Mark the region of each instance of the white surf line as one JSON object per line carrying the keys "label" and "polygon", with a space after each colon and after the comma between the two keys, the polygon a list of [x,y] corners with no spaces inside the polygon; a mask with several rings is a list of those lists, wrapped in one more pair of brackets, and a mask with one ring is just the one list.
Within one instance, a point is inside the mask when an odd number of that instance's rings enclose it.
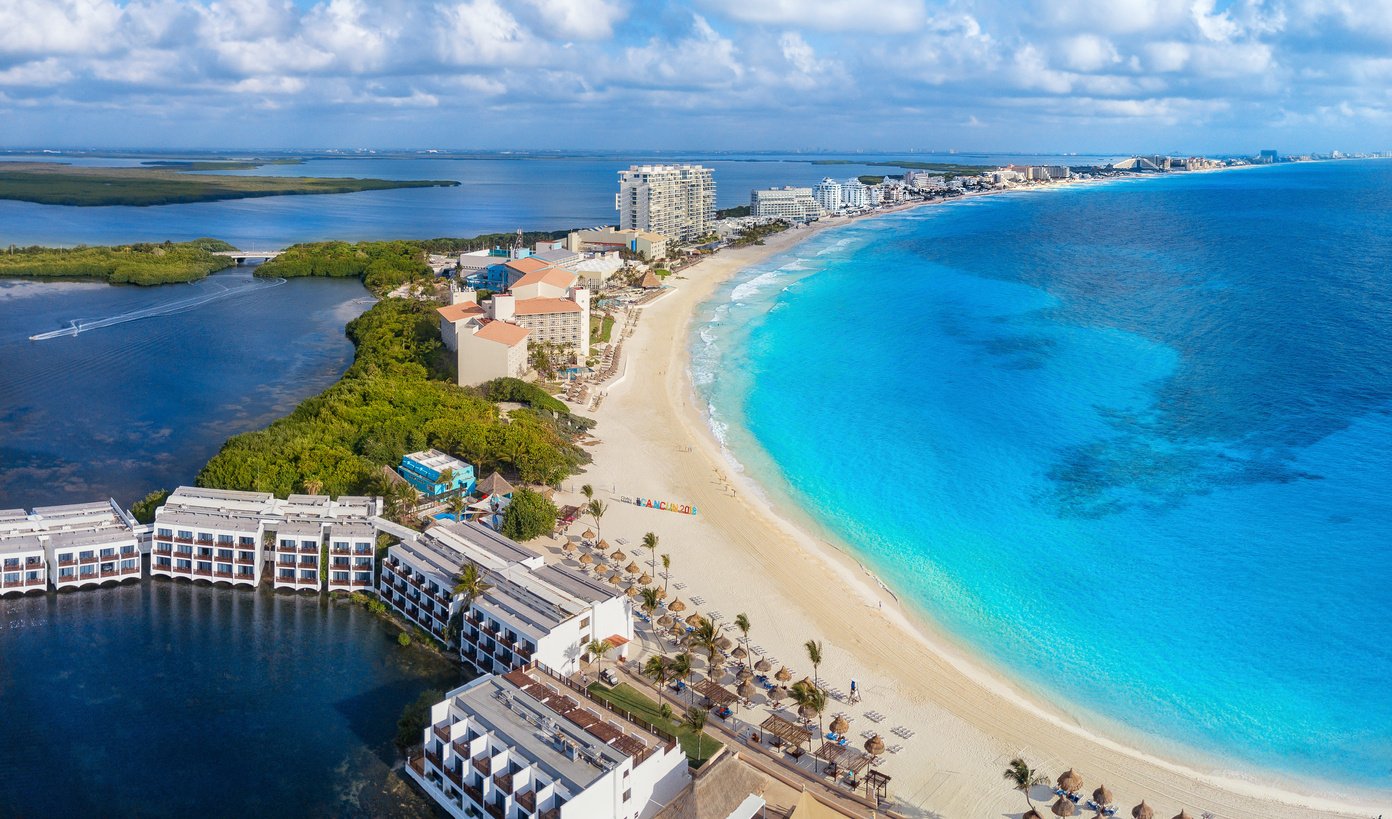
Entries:
{"label": "white surf line", "polygon": [[243,294],[249,291],[269,288],[284,284],[288,280],[281,278],[273,280],[253,280],[247,284],[232,288],[227,287],[218,283],[216,291],[99,319],[86,320],[80,319],[71,320],[68,327],[31,335],[29,341],[40,341],[77,335],[83,332],[140,320],[185,312],[215,301]]}

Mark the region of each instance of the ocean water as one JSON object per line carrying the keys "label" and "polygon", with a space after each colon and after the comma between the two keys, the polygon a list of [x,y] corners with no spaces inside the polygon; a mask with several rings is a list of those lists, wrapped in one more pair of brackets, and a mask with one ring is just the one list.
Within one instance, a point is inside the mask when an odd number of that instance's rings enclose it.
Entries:
{"label": "ocean water", "polygon": [[[523,230],[559,230],[616,222],[617,172],[636,162],[696,161],[714,168],[719,208],[748,204],[751,188],[779,185],[811,185],[828,175],[840,179],[864,174],[881,175],[902,170],[858,163],[902,159],[904,155],[664,155],[615,153],[598,156],[483,155],[473,158],[318,158],[299,165],[268,165],[249,171],[217,172],[246,175],[319,176],[457,180],[458,187],[372,191],[334,195],[287,196],[147,207],[69,207],[0,200],[0,246],[97,244],[192,239],[212,235],[245,249],[275,248],[302,241],[327,240],[424,239]],[[146,159],[4,154],[0,161],[58,161],[97,166],[132,166]],[[987,165],[1013,161],[1042,161],[1038,158],[975,154],[971,155],[912,155],[907,159]],[[1054,157],[1045,161],[1090,162],[1100,157]],[[838,159],[848,164],[816,165],[813,160]]]}
{"label": "ocean water", "polygon": [[1272,773],[1385,792],[1392,788],[1392,485],[1392,161],[1283,166],[994,196],[921,209],[828,231],[734,280],[703,308],[693,332],[693,376],[730,455],[778,499],[794,502],[846,545],[912,607],[1015,680],[1110,736],[1242,775]]}
{"label": "ocean water", "polygon": [[[233,268],[195,283],[154,287],[114,286],[103,283],[0,279],[0,509],[115,498],[127,507],[152,489],[191,483],[200,468],[234,434],[263,426],[333,383],[352,361],[353,347],[344,334],[344,325],[371,305],[370,295],[357,280],[308,279],[256,280],[248,268]],[[75,319],[99,325],[76,335],[31,342],[30,336],[69,327]]]}
{"label": "ocean water", "polygon": [[400,772],[393,740],[400,711],[426,689],[447,690],[466,681],[458,665],[416,647],[398,647],[393,631],[360,607],[284,592],[205,587],[179,582],[149,580],[112,589],[0,599],[0,779],[0,816],[248,816],[417,817],[442,815]]}

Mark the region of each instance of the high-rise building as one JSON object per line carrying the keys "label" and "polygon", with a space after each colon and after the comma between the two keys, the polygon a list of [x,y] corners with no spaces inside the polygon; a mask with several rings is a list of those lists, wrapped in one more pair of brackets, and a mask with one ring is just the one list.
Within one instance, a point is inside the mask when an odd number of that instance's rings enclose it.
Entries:
{"label": "high-rise building", "polygon": [[857,179],[851,179],[841,184],[841,205],[848,209],[855,210],[868,208],[873,206],[870,188],[862,183]]}
{"label": "high-rise building", "polygon": [[834,213],[841,209],[842,187],[840,183],[831,178],[827,177],[813,187],[813,196],[823,212]]}
{"label": "high-rise building", "polygon": [[653,232],[675,240],[690,241],[708,234],[715,219],[715,185],[712,169],[696,165],[636,165],[619,172],[619,191],[616,197],[616,208],[620,213],[619,229]]}
{"label": "high-rise building", "polygon": [[810,187],[785,187],[781,188],[761,189],[751,190],[751,216],[778,218],[799,221],[814,219],[820,214],[820,207]]}

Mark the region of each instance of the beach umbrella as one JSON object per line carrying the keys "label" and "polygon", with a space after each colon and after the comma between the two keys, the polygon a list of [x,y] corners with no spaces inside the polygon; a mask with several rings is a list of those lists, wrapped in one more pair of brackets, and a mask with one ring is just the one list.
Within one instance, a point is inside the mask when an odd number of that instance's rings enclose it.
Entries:
{"label": "beach umbrella", "polygon": [[646,586],[652,583],[652,577],[646,573],[642,573],[637,582],[641,585]]}
{"label": "beach umbrella", "polygon": [[1132,815],[1133,819],[1154,819],[1154,811],[1144,800],[1132,809]]}
{"label": "beach umbrella", "polygon": [[864,747],[867,753],[873,756],[879,756],[883,754],[885,749],[885,743],[879,734],[874,734],[864,743]]}
{"label": "beach umbrella", "polygon": [[685,621],[688,625],[697,626],[702,623],[703,619],[699,613],[694,613],[687,617]]}
{"label": "beach umbrella", "polygon": [[784,666],[783,665],[775,675],[776,679],[782,682],[788,682],[793,677],[791,670]]}
{"label": "beach umbrella", "polygon": [[811,720],[817,716],[817,712],[809,705],[804,705],[799,708],[799,715],[804,719]]}
{"label": "beach umbrella", "polygon": [[1182,810],[1179,814],[1174,817],[1174,819],[1192,819],[1191,815],[1187,813],[1187,810]]}
{"label": "beach umbrella", "polygon": [[805,676],[804,678],[797,683],[797,685],[809,690],[815,687],[814,680],[810,677]]}
{"label": "beach umbrella", "polygon": [[751,680],[754,676],[752,671],[747,668],[741,668],[737,675],[737,679],[743,682]]}
{"label": "beach umbrella", "polygon": [[639,593],[639,588],[635,585],[630,585],[625,591],[626,596],[632,598],[636,598]]}
{"label": "beach umbrella", "polygon": [[755,693],[755,688],[750,681],[744,681],[738,685],[736,692],[742,699],[747,700],[752,699]]}
{"label": "beach umbrella", "polygon": [[668,597],[668,593],[666,589],[658,589],[658,597],[660,600],[664,600]]}
{"label": "beach umbrella", "polygon": [[595,548],[600,551],[606,551],[611,547],[607,540],[602,539],[596,544]]}
{"label": "beach umbrella", "polygon": [[622,574],[614,573],[608,578],[608,582],[614,585],[618,585],[622,583],[623,579]]}
{"label": "beach umbrella", "polygon": [[734,644],[728,637],[721,636],[716,642],[717,648],[723,652],[729,651]]}
{"label": "beach umbrella", "polygon": [[664,628],[668,628],[672,626],[674,622],[672,617],[668,615],[662,615],[657,620],[657,626]]}
{"label": "beach umbrella", "polygon": [[669,610],[675,612],[681,612],[687,609],[686,604],[678,598],[673,601],[668,607]]}
{"label": "beach umbrella", "polygon": [[738,660],[742,660],[746,658],[747,655],[745,651],[742,647],[736,646],[731,653],[732,657]]}
{"label": "beach umbrella", "polygon": [[1057,781],[1059,788],[1070,793],[1080,791],[1083,786],[1083,778],[1073,769],[1071,768],[1060,776]]}
{"label": "beach umbrella", "polygon": [[1043,819],[1040,813],[1035,809],[1032,808],[1028,811],[1022,815],[1022,819]]}
{"label": "beach umbrella", "polygon": [[678,636],[683,636],[686,632],[686,627],[681,621],[675,621],[673,624],[671,629],[673,633]]}
{"label": "beach umbrella", "polygon": [[830,725],[830,730],[838,734],[844,734],[849,728],[849,723],[844,716],[838,715],[832,721]]}
{"label": "beach umbrella", "polygon": [[1106,805],[1113,802],[1113,794],[1105,785],[1101,785],[1093,792],[1093,801],[1102,805]]}
{"label": "beach umbrella", "polygon": [[774,702],[778,702],[788,697],[788,690],[782,686],[776,686],[769,690],[767,695],[770,700]]}
{"label": "beach umbrella", "polygon": [[1077,809],[1075,804],[1067,798],[1061,796],[1051,807],[1051,812],[1055,815],[1061,817],[1070,817],[1076,814]]}
{"label": "beach umbrella", "polygon": [[613,562],[617,564],[621,563],[628,558],[621,550],[617,550],[610,557]]}
{"label": "beach umbrella", "polygon": [[570,540],[566,540],[562,543],[561,547],[563,551],[568,553],[574,551],[576,548],[575,544]]}
{"label": "beach umbrella", "polygon": [[771,670],[771,665],[767,659],[762,658],[753,665],[756,671],[766,674]]}
{"label": "beach umbrella", "polygon": [[589,565],[594,563],[595,559],[591,554],[585,553],[580,556],[578,560],[580,564],[585,565]]}
{"label": "beach umbrella", "polygon": [[630,574],[637,574],[641,572],[641,568],[635,562],[631,562],[625,567],[625,571]]}
{"label": "beach umbrella", "polygon": [[592,530],[587,528],[582,534],[581,537],[586,540],[589,540],[595,538],[595,532]]}

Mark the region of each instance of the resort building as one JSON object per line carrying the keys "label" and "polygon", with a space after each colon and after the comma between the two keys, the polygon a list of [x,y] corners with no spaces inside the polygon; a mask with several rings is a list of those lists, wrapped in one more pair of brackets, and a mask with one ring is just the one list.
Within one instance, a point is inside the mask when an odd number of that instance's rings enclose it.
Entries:
{"label": "resort building", "polygon": [[751,191],[750,215],[756,217],[767,217],[800,221],[814,220],[820,215],[822,208],[814,197],[812,187],[784,187],[783,188],[757,189]]}
{"label": "resort building", "polygon": [[179,487],[156,512],[151,559],[151,575],[255,586],[261,582],[265,562],[273,562],[273,587],[315,591],[323,589],[327,580],[329,591],[370,590],[375,566],[376,517],[381,508],[378,498],[342,496],[337,499],[314,495],[293,495],[281,500],[268,493]]}
{"label": "resort building", "polygon": [[[414,623],[447,645],[458,643],[460,658],[481,672],[505,672],[536,660],[564,674],[575,673],[588,658],[587,646],[594,639],[607,639],[621,658],[633,636],[631,603],[621,589],[562,566],[545,564],[541,554],[475,522],[447,522],[435,524],[416,540],[392,546],[382,570],[381,597]],[[459,572],[469,563],[475,564],[487,588],[471,600],[452,592]],[[450,620],[458,613],[457,633],[450,632]]]}
{"label": "resort building", "polygon": [[822,211],[829,214],[838,212],[842,207],[842,185],[831,177],[827,177],[813,187],[813,196]]}
{"label": "resort building", "polygon": [[135,520],[112,499],[105,502],[38,507],[27,513],[20,509],[0,511],[0,593],[22,592],[47,589],[50,581],[57,590],[130,579],[139,580],[141,576],[141,555],[134,531]]}
{"label": "resort building", "polygon": [[435,498],[454,495],[471,495],[477,482],[473,465],[435,449],[405,454],[398,468],[400,475],[417,490],[428,497]]}
{"label": "resort building", "polygon": [[650,232],[681,241],[693,241],[711,232],[716,210],[716,191],[712,169],[696,165],[636,165],[619,172],[619,190],[614,204],[619,211],[619,229]]}
{"label": "resort building", "polygon": [[872,199],[872,192],[873,188],[862,183],[857,179],[850,179],[840,185],[841,199],[841,206],[846,209],[853,210],[861,210],[873,207],[875,203]]}
{"label": "resort building", "polygon": [[659,233],[635,229],[621,230],[608,227],[602,227],[594,229],[574,231],[569,234],[566,240],[567,248],[574,251],[589,252],[606,252],[626,250],[641,258],[652,260],[664,259],[667,254],[667,238]]}
{"label": "resort building", "polygon": [[595,817],[650,819],[686,789],[690,781],[686,757],[674,737],[650,725],[628,719],[591,699],[587,693],[538,666],[527,666],[502,675],[486,675],[452,691],[431,709],[431,725],[423,731],[423,755],[406,766],[409,774],[454,818],[490,816],[502,819],[591,819]]}

